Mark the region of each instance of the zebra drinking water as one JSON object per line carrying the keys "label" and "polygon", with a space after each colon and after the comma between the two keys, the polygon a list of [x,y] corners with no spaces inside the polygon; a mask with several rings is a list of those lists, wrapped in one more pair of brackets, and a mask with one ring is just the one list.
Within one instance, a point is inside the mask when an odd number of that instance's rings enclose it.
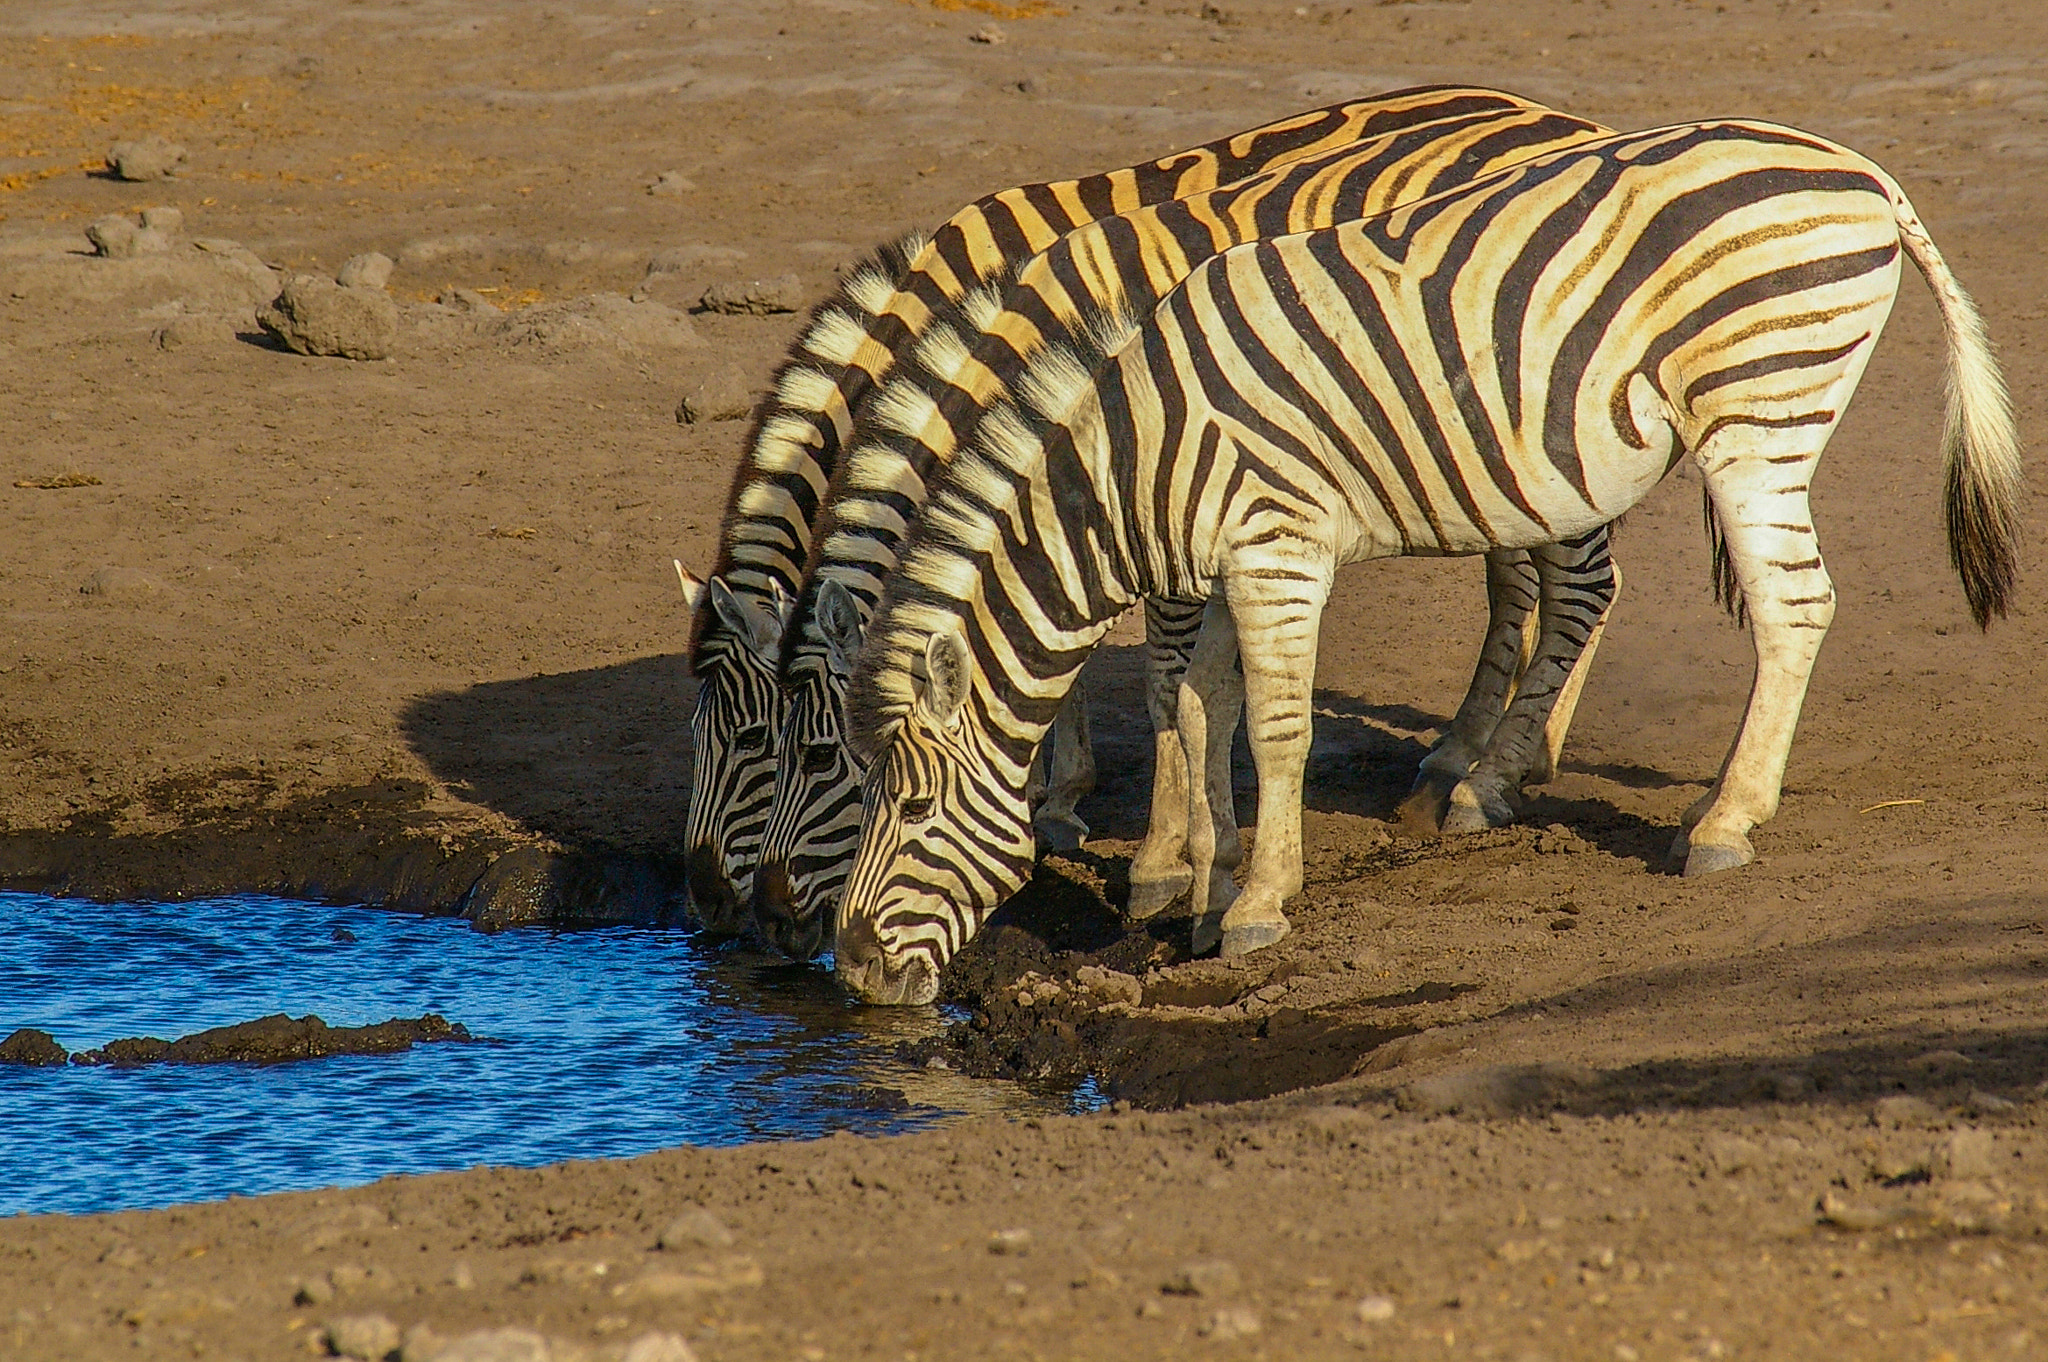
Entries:
{"label": "zebra drinking water", "polygon": [[860,848],[837,915],[837,969],[850,990],[873,1003],[929,1002],[945,962],[1030,872],[1022,773],[1074,674],[1117,614],[1147,592],[1197,597],[1220,587],[1238,632],[1261,819],[1246,887],[1219,915],[1226,955],[1269,946],[1289,930],[1281,906],[1301,884],[1300,803],[1320,616],[1337,565],[1377,557],[1557,545],[1610,523],[1688,456],[1704,476],[1719,547],[1746,609],[1758,661],[1747,711],[1715,785],[1686,815],[1675,845],[1689,875],[1730,869],[1754,858],[1747,833],[1775,812],[1797,716],[1835,601],[1808,510],[1809,480],[1895,302],[1904,250],[1931,286],[1946,333],[1945,501],[1951,558],[1979,626],[2006,611],[2014,582],[2021,465],[2007,397],[1977,314],[1896,182],[1869,160],[1825,140],[1775,125],[1726,121],[1627,133],[1536,159],[1374,218],[1238,246],[1209,261],[1147,314],[1092,317],[1082,350],[1054,346],[1036,360],[1026,403],[995,410],[932,497],[873,618],[848,697],[850,738],[869,763]]}

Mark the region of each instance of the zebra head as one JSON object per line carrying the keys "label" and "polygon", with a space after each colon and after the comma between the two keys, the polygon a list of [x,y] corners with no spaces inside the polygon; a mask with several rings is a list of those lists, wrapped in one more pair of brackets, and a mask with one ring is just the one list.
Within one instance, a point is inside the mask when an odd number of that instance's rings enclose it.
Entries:
{"label": "zebra head", "polygon": [[[775,762],[773,742],[781,716],[775,669],[787,600],[778,587],[767,600],[744,598],[715,576],[698,587],[697,594],[711,613],[700,632],[692,662],[700,685],[691,725],[694,753],[693,779],[685,831],[685,870],[695,911],[704,928],[720,934],[740,934],[753,890],[753,868],[772,797]],[[684,575],[686,595],[692,581]]]}
{"label": "zebra head", "polygon": [[957,622],[930,636],[915,702],[873,764],[866,781],[860,844],[836,917],[836,970],[843,983],[864,1002],[925,1005],[937,996],[941,968],[998,905],[1027,883],[1036,851],[1024,781],[1030,764],[1004,752],[989,731],[984,711],[971,699],[973,656]]}
{"label": "zebra head", "polygon": [[785,661],[782,693],[783,713],[773,809],[768,818],[752,900],[754,923],[762,938],[793,959],[809,960],[826,948],[835,909],[857,850],[862,822],[862,785],[866,770],[845,741],[844,701],[864,627],[854,594],[840,581],[827,579],[820,586],[810,618]]}

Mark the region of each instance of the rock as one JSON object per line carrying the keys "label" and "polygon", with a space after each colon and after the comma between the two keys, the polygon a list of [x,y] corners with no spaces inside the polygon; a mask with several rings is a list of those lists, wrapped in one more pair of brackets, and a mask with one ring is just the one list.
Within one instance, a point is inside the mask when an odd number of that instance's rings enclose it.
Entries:
{"label": "rock", "polygon": [[260,325],[298,354],[372,360],[388,357],[396,341],[399,316],[397,306],[382,290],[364,287],[346,287],[318,276],[300,275],[288,279],[274,301],[257,315]]}
{"label": "rock", "polygon": [[234,324],[225,317],[199,314],[181,314],[153,333],[153,340],[158,348],[169,351],[187,348],[226,344],[235,340],[237,334]]}
{"label": "rock", "polygon": [[187,148],[157,135],[114,143],[107,156],[107,164],[118,178],[125,181],[139,182],[171,178],[188,159]]}
{"label": "rock", "polygon": [[498,315],[502,310],[472,288],[450,288],[442,290],[436,297],[436,302],[442,306],[466,313]]}
{"label": "rock", "polygon": [[429,1358],[429,1362],[550,1362],[550,1345],[545,1337],[533,1331],[514,1328],[470,1332],[445,1344]]}
{"label": "rock", "polygon": [[476,1287],[476,1279],[473,1270],[466,1260],[457,1260],[450,1268],[446,1278],[447,1284],[459,1291],[469,1291]]}
{"label": "rock", "polygon": [[651,1332],[640,1336],[627,1345],[620,1362],[696,1362],[696,1356],[685,1340],[679,1334]]}
{"label": "rock", "polygon": [[1361,1323],[1370,1324],[1383,1323],[1393,1318],[1397,1308],[1395,1302],[1389,1297],[1382,1295],[1369,1295],[1360,1299],[1355,1308],[1356,1317]]}
{"label": "rock", "polygon": [[1918,1097],[1907,1095],[1895,1095],[1880,1099],[1874,1105],[1872,1122],[1881,1126],[1895,1128],[1931,1126],[1941,1119],[1941,1114],[1932,1104]]}
{"label": "rock", "polygon": [[94,573],[80,588],[80,594],[108,600],[130,600],[154,597],[164,590],[162,583],[155,578],[137,569],[124,567],[103,567]]}
{"label": "rock", "polygon": [[65,1065],[68,1060],[68,1052],[48,1033],[37,1029],[24,1027],[16,1030],[0,1042],[0,1063],[32,1067],[52,1067]]}
{"label": "rock", "polygon": [[1972,1090],[1966,1099],[1965,1108],[1970,1115],[1977,1117],[2009,1113],[2017,1109],[2018,1104],[2006,1098],[1976,1090]]}
{"label": "rock", "polygon": [[1950,1133],[1935,1146],[1931,1171],[1941,1177],[1953,1179],[1982,1179],[1996,1175],[1998,1162],[1995,1137],[1991,1131],[1970,1127],[1963,1127]]}
{"label": "rock", "polygon": [[394,269],[394,262],[382,253],[374,251],[351,256],[337,272],[336,281],[345,287],[385,288]]}
{"label": "rock", "polygon": [[1109,1004],[1125,1004],[1134,1007],[1142,1004],[1142,983],[1136,976],[1090,965],[1084,965],[1076,971],[1075,982],[1102,1002]]}
{"label": "rock", "polygon": [[766,1278],[757,1261],[750,1257],[734,1256],[717,1261],[699,1264],[689,1270],[651,1269],[634,1280],[613,1288],[611,1295],[626,1300],[682,1300],[761,1286]]}
{"label": "rock", "polygon": [[327,1348],[332,1355],[372,1362],[383,1362],[398,1351],[401,1341],[400,1331],[394,1321],[380,1314],[341,1317],[328,1321],[324,1329]]}
{"label": "rock", "polygon": [[994,25],[985,25],[970,35],[970,41],[977,44],[993,46],[1004,44],[1008,39],[1004,31]]}
{"label": "rock", "polygon": [[140,225],[136,220],[124,214],[112,214],[96,220],[85,229],[85,234],[92,243],[98,256],[111,259],[130,259],[146,255],[167,253],[171,248],[170,238],[161,230]]}
{"label": "rock", "polygon": [[141,224],[144,229],[158,231],[167,238],[175,237],[183,230],[184,216],[181,210],[173,206],[159,205],[143,208],[140,213]]}
{"label": "rock", "polygon": [[1032,1241],[1032,1232],[1027,1228],[1012,1228],[995,1231],[988,1240],[988,1249],[991,1254],[1013,1256],[1022,1254],[1027,1251]]}
{"label": "rock", "polygon": [[472,234],[455,236],[420,239],[407,243],[401,250],[398,262],[410,268],[417,267],[456,257],[480,255],[488,248],[483,236]]}
{"label": "rock", "polygon": [[1832,1191],[1823,1195],[1818,1206],[1820,1219],[1841,1229],[1860,1232],[1885,1228],[1911,1218],[1914,1213],[1909,1207],[1874,1207],[1849,1202]]}
{"label": "rock", "polygon": [[675,196],[696,189],[698,185],[680,171],[668,170],[659,173],[653,182],[647,185],[647,193],[656,196]]}
{"label": "rock", "polygon": [[741,248],[703,244],[696,244],[664,249],[650,258],[644,275],[650,279],[707,266],[730,267],[747,258],[747,252]]}
{"label": "rock", "polygon": [[1409,1083],[1396,1093],[1396,1103],[1402,1110],[1427,1114],[1508,1115],[1520,1110],[1554,1106],[1568,1093],[1591,1085],[1596,1077],[1589,1068],[1548,1062],[1531,1065],[1493,1065],[1457,1070]]}
{"label": "rock", "polygon": [[[333,1056],[390,1054],[408,1050],[416,1043],[474,1041],[467,1029],[431,1012],[415,1019],[395,1019],[360,1027],[331,1028],[315,1014],[293,1019],[282,1013],[246,1022],[206,1030],[169,1042],[152,1037],[124,1038],[74,1056],[73,1064],[125,1066],[147,1064],[276,1063]],[[332,1275],[338,1286],[344,1286],[337,1267]]]}
{"label": "rock", "polygon": [[657,1248],[666,1251],[677,1251],[689,1248],[728,1248],[734,1241],[734,1234],[709,1211],[701,1207],[693,1207],[673,1219],[661,1232],[657,1240]]}
{"label": "rock", "polygon": [[1740,1137],[1718,1133],[1708,1138],[1706,1148],[1707,1162],[1723,1175],[1731,1176],[1755,1167],[1761,1157],[1761,1150],[1757,1145]]}
{"label": "rock", "polygon": [[698,377],[685,392],[676,409],[676,420],[684,425],[744,418],[752,413],[757,400],[757,391],[753,377],[737,365],[728,363],[719,366]]}
{"label": "rock", "polygon": [[802,304],[806,294],[801,279],[792,273],[771,279],[713,285],[702,294],[695,310],[733,315],[765,315],[795,312]]}
{"label": "rock", "polygon": [[1242,1287],[1242,1276],[1235,1264],[1227,1260],[1213,1259],[1196,1261],[1185,1265],[1162,1285],[1162,1292],[1173,1295],[1217,1297],[1234,1293]]}
{"label": "rock", "polygon": [[632,351],[647,348],[669,349],[703,344],[689,318],[660,302],[644,298],[636,301],[615,293],[599,293],[530,307],[506,316],[497,333],[510,343],[560,353],[606,344]]}
{"label": "rock", "polygon": [[323,1274],[308,1278],[295,1279],[293,1285],[292,1302],[297,1305],[323,1305],[333,1300],[336,1294],[336,1290],[329,1275]]}
{"label": "rock", "polygon": [[1244,1305],[1225,1306],[1216,1311],[1197,1328],[1201,1336],[1221,1341],[1240,1339],[1258,1334],[1262,1328],[1260,1318],[1254,1310]]}

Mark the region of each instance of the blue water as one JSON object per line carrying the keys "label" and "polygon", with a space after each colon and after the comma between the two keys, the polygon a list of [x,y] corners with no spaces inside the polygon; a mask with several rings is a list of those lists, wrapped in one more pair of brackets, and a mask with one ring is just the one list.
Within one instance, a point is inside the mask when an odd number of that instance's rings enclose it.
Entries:
{"label": "blue water", "polygon": [[281,1064],[37,1069],[0,1066],[0,1212],[93,1212],[370,1181],[384,1175],[634,1154],[665,1146],[903,1131],[966,1112],[1062,1110],[1074,1100],[912,1067],[895,1056],[896,1045],[944,1024],[933,1010],[861,1008],[847,1001],[825,971],[706,951],[684,931],[630,928],[479,935],[460,922],[249,896],[172,904],[100,904],[0,892],[0,1034],[34,1025],[74,1052],[130,1035],[170,1038],[271,1013],[317,1014],[336,1027],[436,1011],[501,1044],[417,1046],[403,1054]]}

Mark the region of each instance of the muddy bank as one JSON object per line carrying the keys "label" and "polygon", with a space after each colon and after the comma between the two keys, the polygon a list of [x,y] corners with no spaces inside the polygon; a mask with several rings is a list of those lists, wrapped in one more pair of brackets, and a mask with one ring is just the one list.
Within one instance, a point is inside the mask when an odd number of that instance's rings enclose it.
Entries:
{"label": "muddy bank", "polygon": [[395,1018],[358,1027],[330,1027],[317,1014],[293,1018],[282,1013],[246,1022],[208,1029],[170,1041],[149,1037],[122,1038],[68,1055],[48,1033],[25,1027],[0,1040],[0,1062],[46,1068],[67,1063],[84,1066],[198,1065],[227,1063],[276,1064],[346,1055],[380,1055],[404,1052],[416,1044],[479,1042],[464,1026],[432,1012],[417,1018]]}

